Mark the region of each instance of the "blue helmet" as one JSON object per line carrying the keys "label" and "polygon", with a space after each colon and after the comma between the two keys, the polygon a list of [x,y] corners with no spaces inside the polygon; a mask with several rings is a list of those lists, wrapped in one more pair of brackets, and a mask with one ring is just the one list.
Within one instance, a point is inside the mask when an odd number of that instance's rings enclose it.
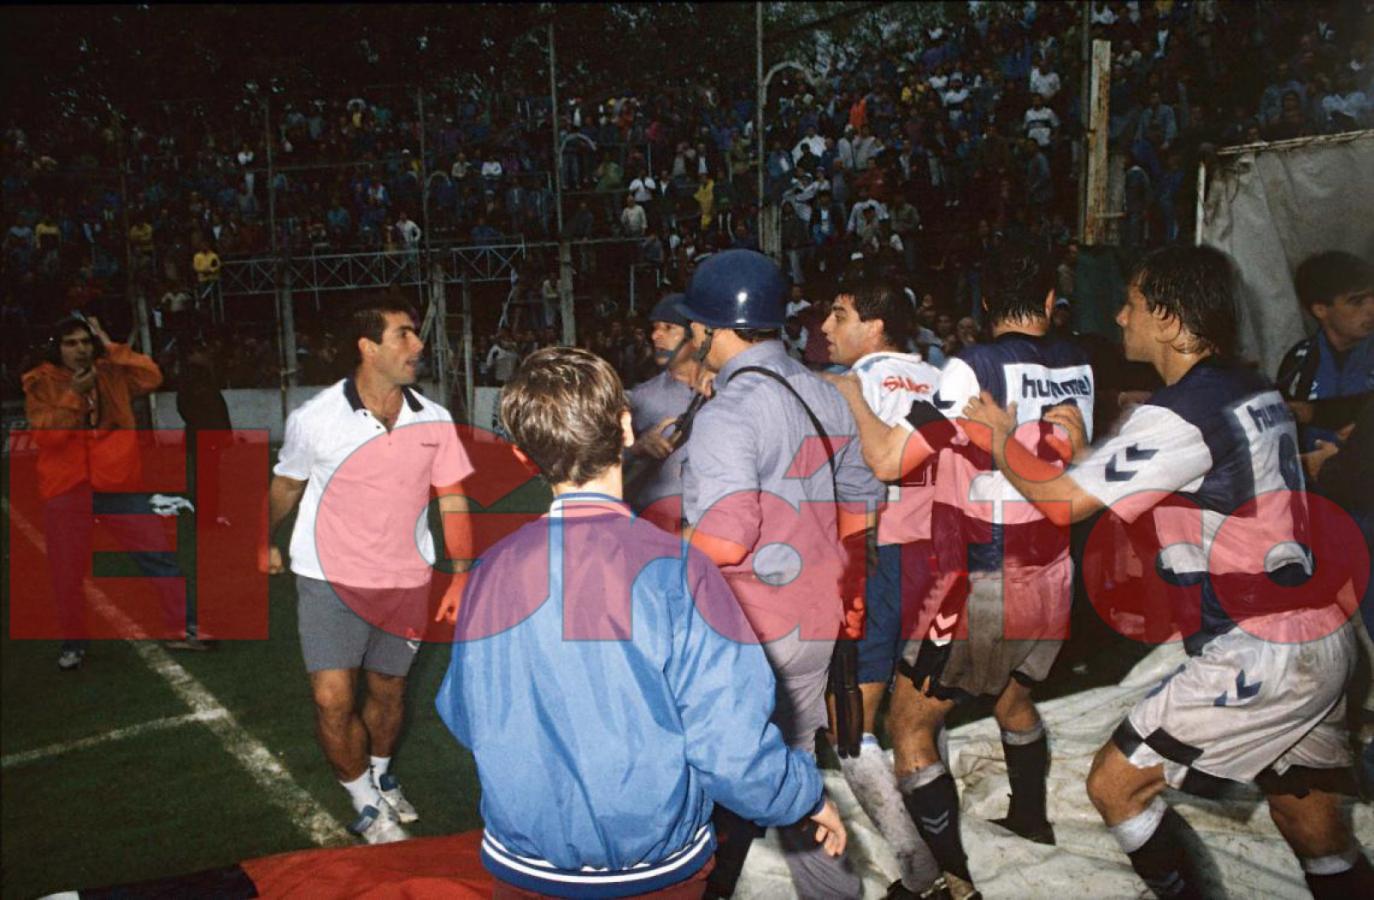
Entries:
{"label": "blue helmet", "polygon": [[648,322],[663,322],[684,327],[688,326],[689,321],[679,308],[684,295],[680,293],[672,293],[663,297],[652,309],[648,317]]}
{"label": "blue helmet", "polygon": [[678,305],[679,311],[689,319],[711,327],[750,329],[780,329],[785,323],[784,301],[788,286],[779,266],[766,256],[753,250],[732,249],[712,254],[696,268],[684,299]]}

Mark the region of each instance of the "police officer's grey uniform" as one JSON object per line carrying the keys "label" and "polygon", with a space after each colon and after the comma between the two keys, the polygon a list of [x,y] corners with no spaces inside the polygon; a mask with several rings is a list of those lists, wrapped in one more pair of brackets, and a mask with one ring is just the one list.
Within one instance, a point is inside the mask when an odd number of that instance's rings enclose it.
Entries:
{"label": "police officer's grey uniform", "polygon": [[[767,637],[802,619],[807,638],[824,629],[827,639],[802,639],[801,632],[763,645],[778,679],[778,708],[774,716],[789,746],[810,746],[816,731],[827,724],[824,694],[829,661],[843,613],[838,581],[845,559],[831,520],[811,515],[837,500],[876,504],[884,497],[884,489],[864,463],[851,414],[837,390],[787,355],[781,341],[763,341],[731,359],[716,376],[716,396],[699,411],[688,443],[684,479],[684,514],[687,522],[711,535],[746,546],[750,551],[739,564],[722,568],[756,632]],[[837,449],[834,479],[804,408],[782,385],[759,373],[738,371],[755,365],[783,375],[821,421]],[[801,575],[804,565],[808,576],[826,574],[829,593],[803,597],[759,588],[790,584]],[[762,493],[785,500],[798,514],[792,517],[766,499],[742,504],[738,497]],[[703,522],[706,512],[716,506],[731,511],[728,519],[715,515]],[[778,602],[809,604],[805,610],[775,608]],[[830,534],[815,535],[817,524],[831,528]],[[809,469],[807,477],[796,477],[798,469]],[[764,529],[763,517],[774,518]],[[761,533],[770,543],[759,544]]]}
{"label": "police officer's grey uniform", "polygon": [[[778,339],[755,344],[728,361],[715,376],[715,396],[700,409],[687,444],[683,479],[685,520],[708,535],[749,548],[739,564],[722,567],[778,678],[775,720],[789,746],[813,750],[816,731],[827,724],[825,692],[829,663],[843,617],[839,579],[846,561],[834,520],[835,499],[873,508],[884,498],[884,488],[863,461],[853,419],[839,391],[791,358]],[[846,861],[825,856],[809,835],[794,828],[781,830],[785,855],[800,897],[854,897],[861,891],[860,881]],[[768,375],[741,370],[756,366],[780,374],[820,421],[836,451],[833,472],[813,423],[797,397]],[[728,251],[719,257],[745,253],[763,258],[749,251]]]}
{"label": "police officer's grey uniform", "polygon": [[[680,416],[685,412],[695,396],[695,391],[666,370],[635,387],[630,393],[633,432],[637,438],[645,432],[654,428],[665,419]],[[682,487],[682,471],[685,455],[681,446],[661,461],[654,461],[655,470],[641,484],[637,484],[633,495],[627,498],[634,510],[640,511],[662,498],[681,494]],[[671,427],[664,432],[664,437],[671,438],[675,430]]]}

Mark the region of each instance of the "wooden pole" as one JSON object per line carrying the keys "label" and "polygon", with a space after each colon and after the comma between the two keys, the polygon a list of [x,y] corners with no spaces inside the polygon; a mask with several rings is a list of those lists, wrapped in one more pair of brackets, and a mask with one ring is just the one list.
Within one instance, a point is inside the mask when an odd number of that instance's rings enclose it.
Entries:
{"label": "wooden pole", "polygon": [[1109,217],[1107,208],[1109,165],[1108,157],[1111,44],[1105,40],[1094,40],[1092,48],[1088,143],[1086,212],[1082,240],[1086,246],[1100,245],[1106,240]]}
{"label": "wooden pole", "polygon": [[1084,130],[1079,146],[1080,155],[1077,168],[1078,212],[1076,233],[1081,239],[1084,234],[1086,225],[1089,143],[1089,121],[1091,74],[1091,3],[1087,0],[1080,0],[1081,12],[1081,24],[1079,115]]}

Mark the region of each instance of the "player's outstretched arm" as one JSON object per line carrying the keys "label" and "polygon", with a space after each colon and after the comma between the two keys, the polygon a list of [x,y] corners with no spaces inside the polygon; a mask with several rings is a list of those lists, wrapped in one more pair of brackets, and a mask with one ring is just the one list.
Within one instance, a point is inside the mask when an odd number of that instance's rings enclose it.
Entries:
{"label": "player's outstretched arm", "polygon": [[[997,467],[1020,494],[1037,506],[1047,519],[1056,525],[1063,526],[1086,519],[1102,508],[1102,502],[1084,490],[1066,473],[1060,470],[1055,464],[1040,458],[1014,438],[1017,419],[1015,402],[1005,408],[999,407],[988,392],[982,392],[978,397],[970,399],[964,409],[964,417],[988,429],[989,450]],[[981,445],[982,439],[974,435],[975,429],[968,429],[971,438]]]}
{"label": "player's outstretched arm", "polygon": [[890,426],[876,415],[865,400],[859,378],[851,373],[841,375],[827,374],[821,376],[836,386],[848,405],[856,423],[864,461],[880,481],[889,482],[896,481],[920,466],[931,453],[929,445],[911,430],[900,426]]}

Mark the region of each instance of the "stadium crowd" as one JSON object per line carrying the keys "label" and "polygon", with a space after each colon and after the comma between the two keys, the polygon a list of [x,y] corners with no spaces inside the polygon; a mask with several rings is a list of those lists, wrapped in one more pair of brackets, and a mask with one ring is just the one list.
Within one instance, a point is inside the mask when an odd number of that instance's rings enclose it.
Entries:
{"label": "stadium crowd", "polygon": [[[263,574],[295,573],[301,643],[322,755],[359,816],[348,829],[367,844],[403,842],[419,816],[390,767],[403,722],[405,683],[431,611],[399,633],[357,614],[383,602],[420,611],[433,567],[392,565],[417,540],[412,510],[438,495],[442,513],[468,511],[460,484],[474,472],[442,405],[410,388],[429,373],[409,287],[366,296],[342,318],[302,302],[294,361],[234,306],[212,315],[225,261],[251,256],[369,251],[413,255],[436,243],[545,242],[554,235],[550,166],[566,189],[577,285],[579,348],[560,347],[559,265],[537,246],[513,276],[497,325],[472,348],[479,383],[502,388],[499,425],[552,487],[559,542],[522,528],[446,589],[433,620],[458,627],[438,714],[479,763],[484,861],[504,898],[576,884],[586,896],[625,896],[625,874],[668,896],[730,896],[753,839],[774,824],[799,896],[862,896],[840,818],[813,764],[830,690],[841,774],[900,862],[888,898],[976,896],[942,723],[960,701],[993,697],[1012,802],[996,826],[1028,842],[1056,845],[1047,792],[1052,742],[1030,692],[1048,677],[1068,633],[1079,571],[1128,566],[1201,589],[1193,633],[1179,623],[1189,659],[1137,703],[1093,757],[1085,792],[1138,877],[1158,896],[1201,896],[1213,877],[1196,866],[1189,824],[1165,802],[1165,787],[1206,795],[1224,781],[1258,785],[1315,898],[1358,895],[1374,878],[1338,797],[1371,790],[1355,780],[1344,706],[1360,622],[1328,595],[1298,608],[1273,588],[1310,579],[1333,549],[1294,496],[1310,485],[1335,494],[1359,460],[1374,374],[1374,269],[1349,253],[1317,253],[1294,273],[1297,297],[1320,328],[1285,357],[1279,386],[1235,358],[1235,269],[1223,252],[1188,242],[1193,170],[1215,147],[1370,126],[1368,45],[1337,4],[1095,3],[975,4],[917,34],[882,33],[875,45],[818,46],[806,77],[785,70],[757,134],[752,83],[699,74],[650,86],[576,83],[563,109],[522,93],[397,91],[316,99],[291,93],[116,125],[58,113],[5,131],[5,379],[20,371],[32,425],[82,435],[39,444],[47,543],[89,558],[88,537],[58,514],[92,522],[93,495],[115,492],[87,445],[114,453],[118,430],[136,427],[132,400],[169,380],[190,409],[194,387],[228,418],[218,387],[268,387],[286,368],[325,388],[289,415],[269,490]],[[1124,164],[1118,241],[1133,266],[1115,319],[1124,343],[1074,332],[1074,306],[1110,302],[1080,288],[1073,182],[1082,150],[1080,13],[1114,44],[1110,143]],[[562,612],[483,631],[512,608],[609,597],[619,577],[632,587],[638,626],[619,641],[571,640]],[[391,462],[349,482],[335,470],[385,431],[388,449],[420,435],[410,424],[440,425],[414,446],[417,478]],[[665,544],[648,511],[676,496],[669,518],[696,549],[652,558],[688,568],[632,568],[621,548]],[[1149,554],[1123,536],[1143,513],[1158,547],[1189,549],[1172,497],[1196,501],[1207,552]],[[121,289],[150,301],[154,345],[141,354],[99,324],[128,313]],[[777,591],[802,573],[796,542],[807,554],[821,630],[807,638]],[[600,531],[555,589],[526,575],[592,525]],[[1279,620],[1324,629],[1312,640],[1269,640],[1236,625]],[[471,536],[441,515],[449,560],[471,561]],[[1010,598],[1035,601],[1034,632],[1011,638]],[[13,369],[12,351],[47,329],[46,361]],[[780,261],[756,252],[769,241],[761,206],[777,209]],[[1088,553],[1081,545],[1101,512],[1117,541]],[[321,505],[325,485],[356,494],[348,517]],[[80,611],[80,582],[65,574],[58,613]],[[553,113],[573,140],[555,154],[543,140]],[[167,648],[209,650],[190,620]],[[969,492],[984,474],[1016,514]],[[807,477],[796,473],[809,438],[827,451]],[[57,666],[81,669],[87,645],[69,640]],[[1262,493],[1282,503],[1264,516],[1236,513]],[[709,620],[701,598],[719,597],[732,619]],[[1368,545],[1369,508],[1345,497]],[[876,736],[883,701],[892,762]],[[1273,545],[1258,564],[1241,553],[1265,540]],[[651,818],[638,809],[646,797],[669,797]],[[793,513],[829,503],[835,521]],[[359,580],[334,577],[343,558]]]}
{"label": "stadium crowd", "polygon": [[[128,319],[123,287],[136,278],[160,321],[204,314],[224,260],[283,251],[298,255],[361,251],[416,251],[423,243],[546,241],[556,229],[547,98],[537,77],[522,89],[499,92],[460,78],[420,95],[410,87],[315,95],[248,84],[238,101],[230,91],[191,103],[143,103],[138,119],[70,115],[59,101],[5,127],[3,148],[4,246],[3,300],[8,361],[45,323],[74,308],[95,312],[114,324]],[[1079,8],[1070,4],[971,4],[940,25],[817,47],[808,63],[815,81],[785,69],[770,87],[764,157],[766,199],[782,204],[781,243],[794,282],[834,272],[855,252],[887,257],[954,319],[979,318],[979,274],[1005,237],[1032,236],[1063,249],[1072,235],[1082,72]],[[1093,2],[1091,35],[1112,40],[1111,133],[1113,146],[1127,157],[1120,242],[1141,249],[1188,234],[1196,160],[1214,146],[1363,128],[1371,124],[1370,46],[1356,24],[1360,4]],[[565,139],[562,159],[566,230],[575,241],[614,236],[636,242],[624,254],[659,273],[657,282],[681,285],[691,257],[717,248],[756,247],[754,81],[698,73],[611,85],[584,71],[563,90],[560,117]],[[580,295],[623,294],[620,269],[583,248],[577,260]],[[243,369],[237,387],[273,382],[270,351]],[[608,332],[598,315],[590,331]]]}

